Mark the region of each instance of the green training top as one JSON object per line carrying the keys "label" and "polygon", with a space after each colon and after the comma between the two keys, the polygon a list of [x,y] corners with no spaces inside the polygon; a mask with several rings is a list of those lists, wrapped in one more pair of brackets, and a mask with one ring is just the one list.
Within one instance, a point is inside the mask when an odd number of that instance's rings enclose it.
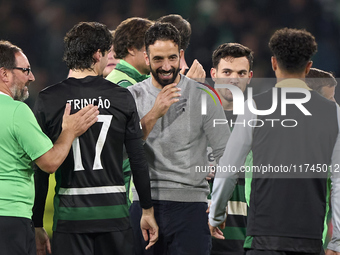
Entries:
{"label": "green training top", "polygon": [[108,80],[122,87],[128,88],[126,87],[133,85],[146,79],[150,77],[150,75],[144,75],[140,74],[138,70],[130,64],[123,60],[120,60],[116,67],[106,78]]}
{"label": "green training top", "polygon": [[0,216],[6,216],[31,218],[32,214],[32,209],[34,201],[34,184],[33,171],[31,167],[31,162],[44,154],[54,146],[49,138],[42,132],[30,108],[24,103],[15,100],[9,96],[0,92],[0,114],[1,118],[0,127]]}

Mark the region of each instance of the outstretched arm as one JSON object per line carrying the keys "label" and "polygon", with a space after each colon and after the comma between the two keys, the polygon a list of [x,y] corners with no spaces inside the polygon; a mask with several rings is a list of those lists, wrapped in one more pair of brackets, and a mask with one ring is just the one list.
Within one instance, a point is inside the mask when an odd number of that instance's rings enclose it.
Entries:
{"label": "outstretched arm", "polygon": [[135,139],[129,139],[125,141],[126,149],[129,157],[131,169],[133,176],[134,184],[137,191],[142,209],[142,215],[140,223],[142,233],[145,241],[149,240],[149,244],[147,245],[146,249],[148,249],[155,244],[158,239],[158,226],[154,217],[154,210],[152,206],[150,186],[150,180],[148,166],[146,159],[142,141],[139,137]]}
{"label": "outstretched arm", "polygon": [[58,139],[54,144],[52,148],[34,161],[43,171],[50,173],[54,173],[63,162],[67,156],[70,150],[73,140],[77,137],[81,135],[91,126],[98,120],[97,117],[99,113],[97,106],[89,105],[74,114],[70,115],[71,107],[68,103],[66,106],[63,117],[62,131]]}

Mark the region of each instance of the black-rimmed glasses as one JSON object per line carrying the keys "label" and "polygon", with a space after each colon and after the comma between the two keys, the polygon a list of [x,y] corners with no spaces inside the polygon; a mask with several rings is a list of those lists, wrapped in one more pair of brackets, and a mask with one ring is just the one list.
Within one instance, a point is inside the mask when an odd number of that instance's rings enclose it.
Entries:
{"label": "black-rimmed glasses", "polygon": [[12,68],[15,69],[22,70],[24,73],[27,72],[27,76],[30,74],[31,70],[31,68],[27,68],[17,67]]}

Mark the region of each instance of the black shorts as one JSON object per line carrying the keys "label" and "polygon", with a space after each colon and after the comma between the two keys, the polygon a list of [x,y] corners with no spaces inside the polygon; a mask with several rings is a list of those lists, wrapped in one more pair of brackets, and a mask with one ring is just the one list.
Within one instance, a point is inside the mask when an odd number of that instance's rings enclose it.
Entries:
{"label": "black shorts", "polygon": [[26,218],[18,217],[0,216],[0,254],[7,255],[36,255],[35,232],[34,228],[33,223],[30,219]]}
{"label": "black shorts", "polygon": [[121,231],[98,233],[68,233],[54,232],[52,240],[52,254],[55,255],[123,255],[133,255],[134,251],[133,246],[133,233],[131,228],[125,231]]}

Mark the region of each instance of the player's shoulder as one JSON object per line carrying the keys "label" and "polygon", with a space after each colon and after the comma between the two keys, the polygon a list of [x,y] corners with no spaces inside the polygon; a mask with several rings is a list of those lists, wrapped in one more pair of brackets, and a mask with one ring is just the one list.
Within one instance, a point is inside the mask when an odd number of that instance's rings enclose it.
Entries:
{"label": "player's shoulder", "polygon": [[151,79],[151,77],[149,77],[149,78],[128,87],[127,88],[131,93],[133,95],[142,93],[147,91],[147,87],[152,84]]}
{"label": "player's shoulder", "polygon": [[21,101],[15,100],[11,100],[10,103],[11,107],[15,109],[16,109],[20,108],[18,109],[30,110],[29,106],[25,103]]}
{"label": "player's shoulder", "polygon": [[61,87],[64,81],[62,81],[57,83],[56,83],[52,85],[48,86],[40,91],[39,94],[45,94],[56,91],[57,90]]}
{"label": "player's shoulder", "polygon": [[204,83],[198,82],[192,79],[187,77],[184,75],[180,74],[180,78],[181,77],[179,84],[178,82],[178,87],[182,89],[183,90],[187,90],[195,92],[195,93],[199,91],[200,90],[207,90],[213,92],[214,90],[211,86],[206,83]]}
{"label": "player's shoulder", "polygon": [[20,101],[14,100],[11,103],[10,107],[6,109],[13,109],[9,111],[9,112],[17,114],[22,114],[22,116],[27,116],[27,114],[32,114],[32,111],[29,106],[25,103]]}

